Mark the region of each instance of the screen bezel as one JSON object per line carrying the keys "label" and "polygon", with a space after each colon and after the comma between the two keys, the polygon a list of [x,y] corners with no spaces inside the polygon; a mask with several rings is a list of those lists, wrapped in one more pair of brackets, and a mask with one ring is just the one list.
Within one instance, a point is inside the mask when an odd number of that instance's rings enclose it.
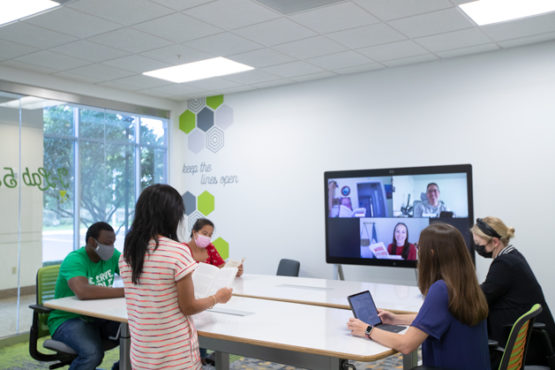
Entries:
{"label": "screen bezel", "polygon": [[[330,256],[330,231],[328,227],[329,204],[328,203],[328,180],[336,178],[375,177],[410,175],[427,175],[457,173],[466,173],[467,185],[468,217],[468,229],[472,226],[474,216],[473,211],[472,168],[471,164],[458,164],[456,165],[424,166],[420,167],[408,167],[354,170],[330,171],[325,171],[324,174],[325,235],[326,249],[326,263],[339,264],[364,265],[416,268],[417,261],[394,260],[357,257],[352,257]],[[472,240],[466,240],[467,244],[472,260],[475,261],[474,250],[472,246]]]}

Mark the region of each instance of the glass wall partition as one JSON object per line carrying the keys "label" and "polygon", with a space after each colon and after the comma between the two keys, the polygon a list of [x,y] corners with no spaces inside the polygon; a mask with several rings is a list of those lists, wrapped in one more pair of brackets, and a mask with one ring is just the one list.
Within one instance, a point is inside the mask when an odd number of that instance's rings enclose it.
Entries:
{"label": "glass wall partition", "polygon": [[116,232],[116,248],[122,250],[124,237],[132,221],[135,202],[141,190],[154,183],[167,182],[168,111],[158,116],[134,113],[0,91],[0,157],[2,161],[0,168],[0,196],[2,207],[0,227],[0,244],[3,262],[0,271],[0,312],[5,319],[0,325],[0,338],[30,330],[31,312],[27,305],[34,302],[35,273],[41,265],[59,262],[71,251],[84,245],[86,229],[94,222],[105,221],[111,224]]}

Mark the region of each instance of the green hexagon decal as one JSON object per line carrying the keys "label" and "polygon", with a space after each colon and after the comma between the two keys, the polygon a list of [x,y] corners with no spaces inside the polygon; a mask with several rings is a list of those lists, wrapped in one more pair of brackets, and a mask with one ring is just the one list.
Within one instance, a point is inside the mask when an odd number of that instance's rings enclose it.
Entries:
{"label": "green hexagon decal", "polygon": [[203,215],[208,216],[215,208],[215,200],[214,196],[207,191],[205,191],[199,195],[197,201],[197,207],[198,209]]}
{"label": "green hexagon decal", "polygon": [[224,96],[222,95],[218,95],[216,96],[207,97],[206,100],[206,105],[215,110],[222,104],[224,100]]}
{"label": "green hexagon decal", "polygon": [[192,111],[188,110],[186,110],[180,115],[179,120],[179,129],[183,131],[187,134],[191,132],[195,127],[196,123],[196,116]]}
{"label": "green hexagon decal", "polygon": [[225,260],[229,258],[229,243],[219,236],[217,239],[212,242],[212,243],[218,252],[224,260]]}

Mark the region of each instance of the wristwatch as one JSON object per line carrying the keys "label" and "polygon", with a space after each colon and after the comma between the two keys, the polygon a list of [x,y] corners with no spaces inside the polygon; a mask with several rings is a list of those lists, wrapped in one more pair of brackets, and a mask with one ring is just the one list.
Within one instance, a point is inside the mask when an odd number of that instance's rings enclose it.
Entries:
{"label": "wristwatch", "polygon": [[369,325],[368,325],[365,331],[365,335],[370,339],[371,339],[370,336],[370,334],[372,330],[373,326]]}

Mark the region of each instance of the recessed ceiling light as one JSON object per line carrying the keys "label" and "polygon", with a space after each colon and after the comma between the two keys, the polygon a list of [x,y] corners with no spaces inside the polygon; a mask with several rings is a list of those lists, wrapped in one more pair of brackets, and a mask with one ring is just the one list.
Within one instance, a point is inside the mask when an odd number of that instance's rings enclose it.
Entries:
{"label": "recessed ceiling light", "polygon": [[0,7],[0,26],[7,23],[47,10],[60,5],[58,2],[47,0],[17,0],[15,1],[2,1]]}
{"label": "recessed ceiling light", "polygon": [[532,16],[555,11],[555,0],[481,0],[458,5],[463,11],[479,25],[483,25],[512,20],[529,16]]}
{"label": "recessed ceiling light", "polygon": [[144,72],[143,75],[149,76],[177,83],[181,83],[237,73],[254,69],[253,67],[240,63],[231,60],[223,57],[216,57],[213,58],[185,64]]}

